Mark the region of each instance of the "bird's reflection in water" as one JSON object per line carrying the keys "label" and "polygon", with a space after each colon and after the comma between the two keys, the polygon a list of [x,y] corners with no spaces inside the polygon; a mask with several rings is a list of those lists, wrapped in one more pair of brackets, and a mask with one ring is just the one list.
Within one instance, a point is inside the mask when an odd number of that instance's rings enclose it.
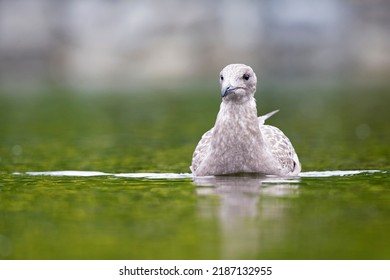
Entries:
{"label": "bird's reflection in water", "polygon": [[273,246],[270,244],[262,244],[271,241],[277,241],[283,233],[283,221],[286,211],[290,204],[289,200],[280,199],[280,197],[298,196],[298,186],[299,180],[295,179],[281,179],[268,177],[250,176],[217,176],[215,177],[202,177],[194,178],[194,184],[198,186],[197,191],[198,195],[217,197],[220,203],[215,204],[211,199],[199,199],[199,212],[202,217],[207,217],[216,216],[219,221],[221,233],[221,258],[226,259],[239,259],[243,258],[250,259],[256,258],[259,254],[264,246]]}

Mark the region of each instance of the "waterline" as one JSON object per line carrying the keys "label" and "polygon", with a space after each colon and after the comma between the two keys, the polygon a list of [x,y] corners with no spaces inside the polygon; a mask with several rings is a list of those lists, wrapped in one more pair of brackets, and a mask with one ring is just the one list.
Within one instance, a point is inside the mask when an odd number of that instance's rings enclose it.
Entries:
{"label": "waterline", "polygon": [[[97,171],[87,171],[67,170],[62,171],[50,171],[28,172],[23,173],[17,172],[12,173],[15,175],[45,176],[81,177],[111,176],[125,178],[133,178],[156,179],[192,179],[193,175],[190,173],[117,173],[119,174],[112,173],[108,173]],[[317,171],[301,172],[298,177],[286,178],[281,178],[273,176],[268,176],[264,177],[264,181],[270,183],[274,181],[280,183],[281,180],[285,180],[287,182],[293,182],[300,178],[312,178],[342,176],[350,176],[367,173],[385,173],[388,171],[376,170],[336,170],[334,171]]]}

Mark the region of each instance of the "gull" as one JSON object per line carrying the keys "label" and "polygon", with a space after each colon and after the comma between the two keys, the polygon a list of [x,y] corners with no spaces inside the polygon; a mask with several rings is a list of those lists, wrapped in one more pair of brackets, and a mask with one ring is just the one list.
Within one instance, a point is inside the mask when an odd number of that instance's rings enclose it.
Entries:
{"label": "gull", "polygon": [[251,67],[243,64],[229,64],[220,73],[221,94],[222,100],[214,127],[209,130],[203,135],[194,152],[190,168],[194,176],[201,176],[224,175],[246,173],[255,173],[263,175],[290,176],[297,176],[302,169],[296,152],[287,136],[276,127],[264,124],[266,120],[279,111],[274,111],[258,118],[257,114],[256,101],[254,97],[257,83],[257,77]]}

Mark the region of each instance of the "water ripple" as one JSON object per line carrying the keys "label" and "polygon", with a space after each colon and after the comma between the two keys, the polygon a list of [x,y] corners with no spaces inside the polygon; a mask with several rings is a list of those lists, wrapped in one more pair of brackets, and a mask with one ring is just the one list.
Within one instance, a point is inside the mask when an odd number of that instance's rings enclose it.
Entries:
{"label": "water ripple", "polygon": [[[112,173],[108,173],[97,171],[86,171],[67,170],[63,171],[51,171],[29,172],[22,173],[18,172],[12,173],[15,175],[22,175],[24,174],[34,176],[53,176],[76,177],[110,176],[126,178],[134,178],[157,179],[182,179],[193,178],[193,175],[190,173],[117,173],[119,174]],[[350,176],[367,173],[386,173],[386,171],[378,170],[337,170],[333,171],[317,171],[301,172],[298,177],[285,178],[281,178],[273,176],[267,176],[263,178],[264,181],[270,183],[275,182],[280,183],[281,181],[290,182],[294,182],[298,181],[300,177],[305,178],[311,177],[312,178],[328,177],[339,176]]]}
{"label": "water ripple", "polygon": [[386,171],[378,170],[350,170],[346,171],[340,170],[336,170],[334,171],[316,171],[306,172],[302,172],[298,175],[301,177],[324,177],[343,176],[349,176],[367,173],[378,173],[378,172],[382,173],[386,173]]}

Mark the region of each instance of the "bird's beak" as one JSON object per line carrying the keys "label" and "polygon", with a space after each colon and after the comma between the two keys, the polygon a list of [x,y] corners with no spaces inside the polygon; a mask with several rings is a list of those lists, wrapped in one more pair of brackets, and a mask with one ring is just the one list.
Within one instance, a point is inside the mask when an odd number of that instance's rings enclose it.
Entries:
{"label": "bird's beak", "polygon": [[229,83],[228,85],[222,86],[221,89],[221,96],[224,97],[225,97],[231,93],[233,93],[235,89],[236,88],[231,85]]}

